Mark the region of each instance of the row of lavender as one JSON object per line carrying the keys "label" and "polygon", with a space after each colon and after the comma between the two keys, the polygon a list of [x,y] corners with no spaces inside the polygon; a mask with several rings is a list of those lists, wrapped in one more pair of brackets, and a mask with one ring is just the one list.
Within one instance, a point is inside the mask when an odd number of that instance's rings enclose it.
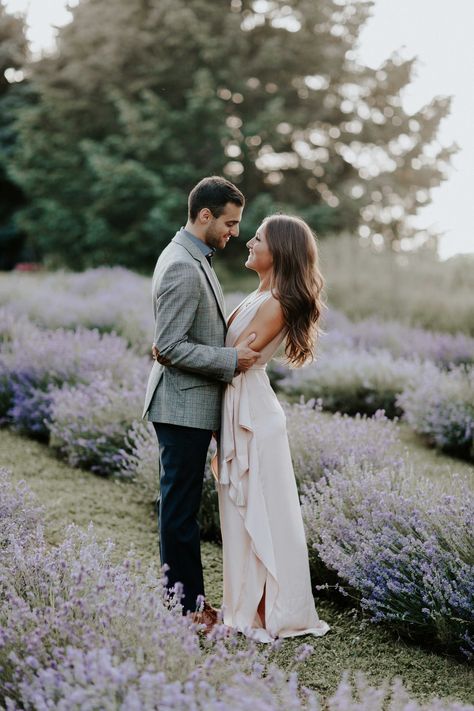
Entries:
{"label": "row of lavender", "polygon": [[321,399],[325,410],[354,414],[359,413],[372,414],[381,408],[389,418],[400,417],[430,445],[455,456],[474,460],[474,339],[462,333],[452,334],[435,332],[403,325],[395,321],[380,322],[373,317],[353,324],[341,313],[329,311],[319,343],[319,351],[315,362],[304,369],[292,370],[275,361],[270,365],[270,373],[275,387],[294,400],[301,397]]}
{"label": "row of lavender", "polygon": [[[400,454],[396,425],[379,412],[373,418],[324,414],[317,402],[306,405],[285,405],[297,479],[306,496],[304,508],[308,538],[314,551],[312,566],[315,582],[325,585],[337,578],[339,587],[358,599],[377,621],[384,621],[404,631],[417,632],[449,649],[459,649],[468,656],[473,653],[474,621],[472,605],[474,578],[472,539],[474,503],[472,494],[459,482],[455,498],[445,497],[428,482],[416,482]],[[133,478],[156,496],[157,449],[153,431],[138,420],[149,361],[133,353],[119,336],[88,331],[47,331],[3,313],[0,331],[3,352],[0,358],[0,416],[20,431],[46,439],[74,466],[83,466],[102,474],[118,474]],[[208,476],[203,501],[202,522],[207,535],[218,532],[215,490]]]}
{"label": "row of lavender", "polygon": [[[330,310],[325,320],[325,333],[320,340],[320,350],[315,364],[299,371],[291,371],[280,364],[273,364],[270,371],[274,384],[292,398],[321,398],[325,409],[353,414],[357,412],[371,414],[382,408],[389,417],[400,416],[431,445],[455,455],[470,459],[474,458],[474,339],[464,334],[439,333],[406,326],[394,321],[382,322],[373,319],[352,323],[340,313]],[[61,273],[13,278],[4,276],[0,280],[0,304],[7,304],[9,312],[18,317],[26,313],[43,328],[64,328],[69,329],[94,328],[103,333],[115,332],[121,335],[137,354],[148,354],[152,327],[147,280],[126,270],[104,268],[77,274]],[[240,295],[232,294],[226,299],[230,308],[238,302]]]}
{"label": "row of lavender", "polygon": [[[24,486],[14,487],[7,472],[0,471],[0,704],[8,711],[23,709],[70,711],[95,708],[132,711],[222,709],[276,711],[319,710],[321,705],[315,695],[298,684],[296,668],[312,651],[312,646],[303,644],[296,652],[292,671],[287,674],[268,662],[269,650],[265,653],[217,629],[212,640],[199,643],[195,627],[181,614],[178,602],[165,595],[162,581],[151,570],[143,571],[134,557],[118,565],[111,562],[110,549],[97,544],[91,529],[86,533],[70,526],[62,544],[52,548],[45,543],[42,531],[42,514]],[[354,684],[345,672],[337,690],[323,705],[329,711],[383,711],[389,698],[393,708],[410,711],[472,711],[474,707],[437,701],[421,706],[409,697],[399,680],[379,688],[370,687],[362,675],[358,675]]]}
{"label": "row of lavender", "polygon": [[67,457],[71,464],[83,466],[99,473],[110,473],[119,467],[122,458],[117,454],[123,445],[127,430],[140,411],[144,385],[149,367],[148,360],[134,353],[122,338],[113,334],[101,334],[96,330],[80,329],[73,331],[40,329],[25,318],[17,318],[4,309],[0,314],[0,423],[8,424],[19,431],[51,443]]}
{"label": "row of lavender", "polygon": [[372,414],[382,408],[390,418],[399,416],[430,445],[455,456],[474,461],[474,367],[466,365],[442,369],[431,362],[414,359],[395,358],[386,350],[371,351],[338,348],[333,350],[323,350],[316,362],[300,370],[290,370],[280,364],[272,365],[270,372],[275,387],[292,400],[315,398],[321,399],[325,410],[342,412],[352,415],[356,413]]}
{"label": "row of lavender", "polygon": [[[3,344],[0,359],[0,418],[10,418],[16,427],[37,435],[47,437],[51,428],[45,421],[54,421],[53,436],[75,464],[79,463],[99,471],[104,464],[107,472],[111,464],[106,439],[112,440],[114,447],[121,441],[123,430],[140,411],[149,362],[145,356],[138,355],[122,337],[82,328],[73,331],[40,329],[8,308],[0,310],[0,340]],[[440,449],[470,459],[474,459],[474,368],[467,364],[443,368],[428,360],[396,358],[384,350],[359,350],[341,345],[341,331],[333,330],[329,332],[320,356],[314,364],[300,370],[289,370],[277,362],[269,367],[275,385],[290,397],[321,398],[325,409],[353,414],[359,412],[371,414],[382,408],[388,416],[402,415],[412,428]],[[100,425],[105,438],[102,449],[96,453],[97,441],[94,432]],[[76,409],[84,415],[70,424],[70,416]],[[91,423],[88,412],[95,411],[95,420]],[[92,426],[92,441],[88,432]],[[66,382],[67,387],[57,391]]]}
{"label": "row of lavender", "polygon": [[[301,494],[303,515],[310,552],[312,579],[318,589],[349,596],[366,610],[372,621],[388,624],[402,634],[463,655],[471,661],[474,657],[474,549],[472,537],[474,526],[474,493],[467,482],[455,473],[445,485],[417,476],[399,442],[396,424],[379,411],[373,417],[324,414],[316,401],[303,404],[284,405],[296,477]],[[122,471],[156,496],[156,444],[154,432],[137,422],[128,436],[132,451],[124,456]],[[219,522],[214,482],[208,463],[203,494],[201,521],[204,535],[219,538]]]}
{"label": "row of lavender", "polygon": [[[148,354],[152,328],[149,280],[125,269],[104,267],[79,273],[56,272],[37,275],[0,274],[0,307],[6,306],[17,316],[27,316],[39,326],[50,329],[62,328],[73,329],[80,327],[115,333],[122,336],[137,352]],[[326,335],[322,342],[324,348],[332,351],[336,348],[371,351],[386,350],[395,358],[430,360],[442,367],[474,363],[474,338],[462,333],[452,334],[405,325],[392,319],[367,318],[356,323],[350,321],[340,312],[330,309],[325,320]],[[232,293],[226,296],[227,307],[231,310],[245,294]]]}

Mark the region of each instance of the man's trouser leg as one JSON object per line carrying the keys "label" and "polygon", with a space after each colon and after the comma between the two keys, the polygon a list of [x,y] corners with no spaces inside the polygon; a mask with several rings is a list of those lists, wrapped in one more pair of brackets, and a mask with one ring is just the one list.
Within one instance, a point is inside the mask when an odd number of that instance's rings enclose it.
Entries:
{"label": "man's trouser leg", "polygon": [[210,442],[212,431],[164,423],[153,423],[158,438],[160,457],[160,493],[159,516],[160,546],[161,563],[170,566],[167,573],[169,590],[177,582],[181,582],[184,588],[183,611],[195,611],[197,597],[204,594],[204,586],[200,546],[200,530],[197,518],[200,505],[207,452]]}

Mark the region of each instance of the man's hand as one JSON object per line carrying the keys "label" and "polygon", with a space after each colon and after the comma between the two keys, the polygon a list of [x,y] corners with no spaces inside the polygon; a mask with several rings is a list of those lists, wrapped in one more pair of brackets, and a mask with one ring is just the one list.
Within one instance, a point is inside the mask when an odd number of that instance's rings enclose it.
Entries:
{"label": "man's hand", "polygon": [[159,351],[155,344],[153,344],[152,349],[152,354],[153,360],[155,360],[161,364],[161,365],[166,366],[170,364],[170,360],[160,355]]}
{"label": "man's hand", "polygon": [[254,365],[257,360],[260,356],[260,353],[255,351],[250,348],[250,344],[255,340],[257,334],[252,333],[241,343],[236,348],[238,357],[237,372],[244,372]]}

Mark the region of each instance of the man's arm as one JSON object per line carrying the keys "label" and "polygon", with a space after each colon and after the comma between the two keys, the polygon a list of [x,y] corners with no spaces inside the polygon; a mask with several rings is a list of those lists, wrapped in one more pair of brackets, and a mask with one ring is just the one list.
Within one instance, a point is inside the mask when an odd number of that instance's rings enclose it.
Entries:
{"label": "man's arm", "polygon": [[[250,348],[250,344],[253,344],[256,337],[256,333],[251,333],[244,341],[239,343],[235,349],[236,356],[235,371],[236,376],[240,372],[244,372],[254,365],[260,354]],[[152,358],[164,366],[170,366],[172,361],[160,355],[160,353],[155,343],[152,345]]]}
{"label": "man's arm", "polygon": [[225,382],[230,382],[234,376],[237,356],[236,348],[216,347],[193,343],[188,340],[188,334],[192,326],[198,305],[200,288],[199,275],[191,265],[182,262],[171,264],[163,275],[157,295],[157,317],[155,326],[154,343],[162,363],[184,370],[198,373]]}

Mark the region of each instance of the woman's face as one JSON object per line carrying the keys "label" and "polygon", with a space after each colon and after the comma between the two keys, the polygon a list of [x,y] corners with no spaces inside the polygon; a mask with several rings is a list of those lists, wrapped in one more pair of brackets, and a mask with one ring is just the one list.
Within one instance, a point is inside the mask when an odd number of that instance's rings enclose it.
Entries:
{"label": "woman's face", "polygon": [[245,264],[246,267],[260,273],[265,273],[272,269],[273,263],[273,259],[268,244],[265,233],[265,224],[262,224],[258,229],[254,237],[245,244],[249,250],[249,255]]}

